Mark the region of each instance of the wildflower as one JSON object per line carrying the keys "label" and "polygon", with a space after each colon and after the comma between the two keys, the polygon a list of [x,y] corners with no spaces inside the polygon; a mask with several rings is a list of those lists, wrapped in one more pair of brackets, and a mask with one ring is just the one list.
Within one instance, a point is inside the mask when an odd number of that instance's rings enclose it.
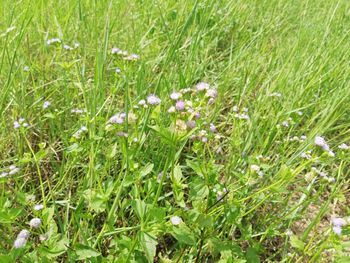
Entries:
{"label": "wildflower", "polygon": [[65,44],[64,46],[63,44],[63,48],[66,50],[72,50],[74,49],[70,46]]}
{"label": "wildflower", "polygon": [[254,172],[259,172],[260,171],[260,167],[257,165],[254,164],[250,166],[251,170],[256,171]]}
{"label": "wildflower", "polygon": [[342,228],[339,226],[333,226],[333,228],[332,228],[335,234],[340,235],[341,235],[342,231]]}
{"label": "wildflower", "polygon": [[43,104],[43,109],[44,109],[48,108],[51,104],[51,102],[49,101],[45,101]]}
{"label": "wildflower", "polygon": [[300,138],[301,141],[304,141],[308,138],[304,135],[301,135]]}
{"label": "wildflower", "polygon": [[174,226],[179,225],[182,221],[181,217],[177,216],[172,216],[171,218],[171,222]]}
{"label": "wildflower", "polygon": [[285,234],[290,237],[291,236],[293,235],[293,231],[289,229],[288,228],[286,232],[285,233]]}
{"label": "wildflower", "polygon": [[125,57],[125,60],[133,61],[141,59],[140,58],[140,56],[136,54],[130,54],[129,56]]}
{"label": "wildflower", "polygon": [[115,71],[117,73],[121,73],[121,69],[120,68],[116,68]]}
{"label": "wildflower", "polygon": [[208,83],[202,82],[198,82],[200,83],[196,84],[196,89],[197,91],[201,91],[209,89],[209,87],[210,87]]}
{"label": "wildflower", "polygon": [[3,172],[1,173],[0,174],[0,178],[2,178],[7,177],[9,173],[7,172]]}
{"label": "wildflower", "polygon": [[303,112],[301,111],[297,111],[297,114],[300,116],[304,115],[303,114]]}
{"label": "wildflower", "polygon": [[17,238],[22,238],[26,239],[30,236],[30,232],[28,230],[24,229],[22,230],[21,230],[19,234],[18,233]]}
{"label": "wildflower", "polygon": [[47,40],[47,45],[49,45],[57,43],[61,43],[61,40],[58,38],[54,38]]}
{"label": "wildflower", "polygon": [[35,206],[34,204],[34,209],[35,211],[39,211],[43,209],[45,207],[41,204],[36,204]]}
{"label": "wildflower", "polygon": [[343,143],[342,144],[338,146],[338,148],[344,150],[348,150],[350,147],[350,146],[346,145],[348,144]]}
{"label": "wildflower", "polygon": [[8,174],[11,175],[13,175],[19,172],[20,170],[21,169],[15,166],[10,166],[9,170],[10,168],[10,170]]}
{"label": "wildflower", "polygon": [[177,100],[181,97],[181,93],[175,92],[174,92],[170,94],[170,98],[173,100]]}
{"label": "wildflower", "polygon": [[210,105],[214,103],[215,101],[215,99],[214,98],[210,98],[208,101],[209,106]]}
{"label": "wildflower", "polygon": [[192,120],[190,120],[186,122],[186,124],[188,129],[194,129],[196,126],[196,122]]}
{"label": "wildflower", "polygon": [[217,130],[214,124],[212,123],[210,123],[210,125],[209,129],[212,133],[216,133],[217,131]]}
{"label": "wildflower", "polygon": [[238,112],[238,106],[233,106],[232,111],[234,112]]}
{"label": "wildflower", "polygon": [[24,247],[26,245],[27,239],[23,238],[17,238],[14,242],[14,248],[18,248],[16,249]]}
{"label": "wildflower", "polygon": [[118,124],[123,124],[124,122],[125,115],[123,118],[123,114],[119,113],[120,114],[117,114],[113,116],[109,119],[109,123]]}
{"label": "wildflower", "polygon": [[194,116],[197,120],[198,119],[201,117],[201,114],[198,112],[195,112]]}
{"label": "wildflower", "polygon": [[39,218],[34,218],[30,220],[29,224],[31,228],[38,228],[41,224],[41,219]]}
{"label": "wildflower", "polygon": [[282,124],[284,127],[289,127],[289,122],[287,121],[283,121]]}
{"label": "wildflower", "polygon": [[117,134],[117,136],[127,138],[128,137],[128,133],[124,132],[117,132],[116,136]]}
{"label": "wildflower", "polygon": [[220,201],[222,199],[223,195],[224,194],[220,191],[218,191],[217,194],[216,199],[217,197],[217,201]]}
{"label": "wildflower", "polygon": [[206,96],[212,98],[216,98],[217,96],[217,90],[215,89],[208,89],[206,92]]}
{"label": "wildflower", "polygon": [[206,137],[202,137],[201,140],[204,144],[205,143],[208,141],[208,138]]}
{"label": "wildflower", "polygon": [[42,234],[39,236],[39,240],[42,242],[48,240],[48,235],[46,234]]}
{"label": "wildflower", "polygon": [[81,44],[77,41],[75,41],[74,44],[74,48],[78,48],[80,45]]}
{"label": "wildflower", "polygon": [[176,102],[175,108],[179,111],[183,111],[185,108],[185,103],[182,101],[180,100]]}
{"label": "wildflower", "polygon": [[88,130],[86,126],[81,126],[81,127],[78,131],[73,134],[73,138],[74,137],[77,139],[79,139],[82,133],[87,131]]}
{"label": "wildflower", "polygon": [[153,94],[152,94],[148,96],[147,99],[147,103],[151,105],[157,105],[161,103],[161,99],[157,96]]}
{"label": "wildflower", "polygon": [[17,121],[16,120],[13,124],[13,127],[16,129],[20,128],[20,123]]}
{"label": "wildflower", "polygon": [[29,66],[25,66],[23,67],[23,71],[29,72],[28,71],[30,70]]}
{"label": "wildflower", "polygon": [[113,47],[111,53],[114,54],[120,54],[120,53],[122,50],[116,47]]}
{"label": "wildflower", "polygon": [[183,120],[177,119],[176,122],[176,130],[179,131],[185,131],[187,127],[185,122]]}
{"label": "wildflower", "polygon": [[168,113],[174,113],[176,110],[177,109],[173,106],[172,106],[168,109]]}
{"label": "wildflower", "polygon": [[315,144],[318,146],[322,147],[325,151],[329,151],[330,149],[324,138],[320,136],[316,136],[315,139]]}
{"label": "wildflower", "polygon": [[27,123],[23,123],[22,126],[24,127],[28,127],[30,125]]}
{"label": "wildflower", "polygon": [[305,152],[301,153],[300,157],[305,159],[310,160],[312,158],[311,153],[311,151],[307,151],[309,152]]}

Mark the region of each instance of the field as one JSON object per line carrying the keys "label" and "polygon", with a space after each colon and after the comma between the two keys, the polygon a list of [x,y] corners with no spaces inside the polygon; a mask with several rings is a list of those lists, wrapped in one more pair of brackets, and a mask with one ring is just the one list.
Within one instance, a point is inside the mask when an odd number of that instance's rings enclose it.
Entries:
{"label": "field", "polygon": [[119,0],[14,1],[2,0],[0,4],[0,262],[218,262],[222,263],[291,262],[350,262],[350,36],[350,1],[346,0]]}

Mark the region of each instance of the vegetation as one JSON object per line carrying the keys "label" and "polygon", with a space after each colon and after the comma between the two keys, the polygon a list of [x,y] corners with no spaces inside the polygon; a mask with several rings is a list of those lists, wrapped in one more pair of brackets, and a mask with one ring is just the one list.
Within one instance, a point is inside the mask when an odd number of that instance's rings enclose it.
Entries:
{"label": "vegetation", "polygon": [[350,2],[346,0],[247,0],[91,1],[72,0],[64,1],[2,0],[0,7],[0,262],[305,262],[350,262],[349,224],[350,96]]}

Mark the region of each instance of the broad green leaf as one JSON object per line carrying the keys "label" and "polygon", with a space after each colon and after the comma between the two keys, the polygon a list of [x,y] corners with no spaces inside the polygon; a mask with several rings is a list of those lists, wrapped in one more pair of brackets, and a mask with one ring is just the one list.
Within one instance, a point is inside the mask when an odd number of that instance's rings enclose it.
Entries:
{"label": "broad green leaf", "polygon": [[80,260],[85,260],[85,259],[98,257],[101,253],[88,246],[80,244],[77,244],[75,247],[75,252],[77,255],[77,259]]}
{"label": "broad green leaf", "polygon": [[141,232],[141,245],[145,254],[147,258],[148,262],[153,262],[156,252],[157,240],[155,236],[150,233],[147,233]]}

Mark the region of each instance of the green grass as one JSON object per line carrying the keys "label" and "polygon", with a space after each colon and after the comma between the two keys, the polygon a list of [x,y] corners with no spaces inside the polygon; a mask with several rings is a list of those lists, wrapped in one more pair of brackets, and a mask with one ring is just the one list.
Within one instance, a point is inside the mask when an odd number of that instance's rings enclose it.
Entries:
{"label": "green grass", "polygon": [[[349,175],[350,151],[337,148],[343,143],[350,144],[350,2],[346,0],[279,1],[275,0],[170,1],[80,1],[14,1],[2,0],[0,6],[0,172],[9,173],[13,164],[21,170],[0,177],[0,262],[7,262],[190,262],[346,262],[350,261],[349,242],[350,227],[343,225],[341,236],[333,232],[331,217],[349,217]],[[201,116],[198,120],[190,113],[168,113],[168,108],[176,103],[169,98],[171,92],[191,88],[190,92],[182,95]],[[218,95],[214,103],[209,103],[205,91],[195,92],[195,85],[204,81],[217,90]],[[141,56],[139,60],[129,61],[111,52],[113,46]],[[161,98],[160,105],[134,108],[151,93]],[[24,247],[15,248],[14,243],[23,228],[31,232]],[[323,136],[336,156],[331,156],[314,142],[316,136]],[[121,111],[127,115],[122,124],[110,124],[107,120]],[[42,219],[39,228],[30,227],[29,222],[34,217]],[[187,120],[196,120],[196,129],[185,129]],[[62,43],[47,45],[47,40],[58,37]],[[21,118],[25,119],[17,130],[13,124]],[[209,122],[216,126],[217,132],[209,132]],[[181,223],[173,225],[174,216],[181,217]],[[33,208],[38,203],[45,207],[38,211]],[[71,113],[75,109],[87,109],[82,113]],[[302,154],[309,151],[310,158],[301,158]],[[49,101],[51,105],[43,109],[44,101]],[[203,128],[209,135],[199,136]],[[88,129],[76,134],[83,125]],[[71,46],[72,50],[65,49],[63,45]],[[117,136],[124,131],[128,136]]]}

